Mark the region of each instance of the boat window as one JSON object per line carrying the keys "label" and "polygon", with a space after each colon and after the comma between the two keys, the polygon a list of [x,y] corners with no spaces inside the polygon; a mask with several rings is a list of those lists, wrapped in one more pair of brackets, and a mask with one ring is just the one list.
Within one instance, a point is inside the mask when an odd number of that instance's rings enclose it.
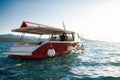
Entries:
{"label": "boat window", "polygon": [[68,34],[67,33],[68,41],[73,41],[73,38],[72,34]]}
{"label": "boat window", "polygon": [[59,41],[60,39],[60,38],[58,34],[55,34],[51,36],[51,41]]}
{"label": "boat window", "polygon": [[60,41],[68,41],[68,37],[66,33],[62,33],[60,36]]}
{"label": "boat window", "polygon": [[53,41],[74,41],[74,34],[70,33],[65,33],[61,34],[54,34],[52,35],[50,40]]}
{"label": "boat window", "polygon": [[74,41],[74,35],[70,33],[64,33],[60,35],[60,41]]}

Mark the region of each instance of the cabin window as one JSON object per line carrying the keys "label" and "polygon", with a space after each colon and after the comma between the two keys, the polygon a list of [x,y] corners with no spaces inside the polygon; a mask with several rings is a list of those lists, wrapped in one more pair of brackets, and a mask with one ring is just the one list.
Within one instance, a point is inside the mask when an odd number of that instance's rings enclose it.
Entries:
{"label": "cabin window", "polygon": [[55,34],[51,36],[51,41],[59,41],[60,39],[60,38],[58,34]]}
{"label": "cabin window", "polygon": [[54,41],[74,41],[74,34],[72,33],[65,33],[61,34],[52,34],[51,39],[49,40]]}
{"label": "cabin window", "polygon": [[68,41],[73,41],[73,38],[72,34],[68,34],[67,33]]}
{"label": "cabin window", "polygon": [[74,41],[74,35],[70,33],[64,33],[60,35],[60,41]]}

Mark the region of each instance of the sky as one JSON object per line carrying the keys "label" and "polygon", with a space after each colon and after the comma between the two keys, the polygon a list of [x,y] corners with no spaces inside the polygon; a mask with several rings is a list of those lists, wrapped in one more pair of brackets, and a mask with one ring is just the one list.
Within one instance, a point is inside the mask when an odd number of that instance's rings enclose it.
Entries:
{"label": "sky", "polygon": [[119,28],[120,26],[120,0],[0,0],[0,34],[7,34],[12,33],[11,30],[20,27],[23,21],[28,21],[43,24],[60,28],[63,28],[62,23],[62,21],[64,21],[66,28],[66,29],[74,31],[80,33],[81,36],[88,39],[104,41],[115,42],[120,42],[120,36],[119,38],[120,32]]}

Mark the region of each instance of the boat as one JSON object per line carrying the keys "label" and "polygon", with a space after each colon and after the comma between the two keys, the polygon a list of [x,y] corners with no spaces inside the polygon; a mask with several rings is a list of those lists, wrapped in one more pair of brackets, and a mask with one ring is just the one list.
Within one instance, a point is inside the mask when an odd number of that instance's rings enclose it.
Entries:
{"label": "boat", "polygon": [[22,59],[42,59],[46,58],[53,57],[65,54],[71,53],[73,51],[82,51],[84,50],[84,46],[80,39],[79,35],[73,31],[71,31],[59,28],[49,26],[41,24],[33,23],[34,22],[23,21],[22,26],[21,24],[20,28],[14,29],[11,31],[14,32],[26,33],[39,35],[43,36],[44,35],[49,35],[49,38],[47,40],[36,42],[17,42],[12,45],[8,52],[4,52],[3,54],[6,54],[9,58]]}

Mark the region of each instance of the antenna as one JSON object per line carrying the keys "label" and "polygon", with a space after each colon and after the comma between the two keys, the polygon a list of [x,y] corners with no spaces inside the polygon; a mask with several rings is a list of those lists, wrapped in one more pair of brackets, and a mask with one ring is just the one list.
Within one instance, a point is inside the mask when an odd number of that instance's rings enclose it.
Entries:
{"label": "antenna", "polygon": [[64,31],[65,29],[66,31],[64,21],[62,21]]}

